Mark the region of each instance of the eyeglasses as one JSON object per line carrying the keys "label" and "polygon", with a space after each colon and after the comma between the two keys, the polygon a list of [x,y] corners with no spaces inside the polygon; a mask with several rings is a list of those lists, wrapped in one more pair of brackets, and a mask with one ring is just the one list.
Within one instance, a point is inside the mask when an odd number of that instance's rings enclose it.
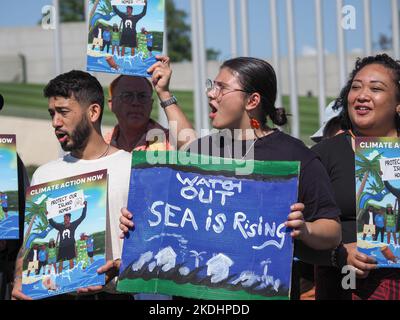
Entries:
{"label": "eyeglasses", "polygon": [[113,96],[112,99],[118,99],[121,103],[131,104],[136,101],[141,104],[145,104],[150,102],[151,100],[151,95],[148,94],[144,92],[124,92],[117,96]]}
{"label": "eyeglasses", "polygon": [[[220,84],[216,83],[213,81],[209,79],[207,79],[206,82],[206,92],[208,95],[212,95],[212,97],[216,99],[221,100],[224,95],[234,92],[239,92],[250,93],[245,90],[239,89],[231,89],[227,88]],[[228,91],[222,94],[222,90],[230,90]]]}

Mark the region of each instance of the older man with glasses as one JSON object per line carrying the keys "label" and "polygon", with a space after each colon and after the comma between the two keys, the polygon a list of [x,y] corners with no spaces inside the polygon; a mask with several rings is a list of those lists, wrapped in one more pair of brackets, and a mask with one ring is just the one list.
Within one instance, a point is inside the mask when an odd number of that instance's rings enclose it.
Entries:
{"label": "older man with glasses", "polygon": [[[150,117],[153,103],[153,97],[152,99],[153,89],[151,83],[145,78],[121,75],[111,83],[109,91],[110,92],[109,107],[119,121],[112,131],[105,136],[105,141],[120,149],[130,152],[133,150],[170,150],[169,135],[168,130],[164,128]],[[163,138],[161,141],[156,140],[148,141],[147,134],[152,129],[159,129],[163,134],[159,135]]]}
{"label": "older man with glasses", "polygon": [[[177,99],[169,92],[169,84],[172,72],[170,66],[169,58],[165,56],[156,56],[158,62],[147,71],[152,74],[151,83],[148,79],[141,77],[122,75],[118,77],[110,84],[109,91],[110,98],[108,101],[110,110],[114,113],[118,121],[118,123],[111,132],[107,133],[105,137],[106,142],[120,149],[130,152],[134,150],[139,151],[160,150],[158,151],[171,150],[177,148],[175,144],[170,143],[170,132],[151,118],[151,113],[153,105],[153,85],[162,106],[166,113],[168,120],[177,124],[177,132],[183,128],[192,128],[192,126],[183,113],[177,103]],[[178,146],[182,145],[182,142],[178,142]]]}

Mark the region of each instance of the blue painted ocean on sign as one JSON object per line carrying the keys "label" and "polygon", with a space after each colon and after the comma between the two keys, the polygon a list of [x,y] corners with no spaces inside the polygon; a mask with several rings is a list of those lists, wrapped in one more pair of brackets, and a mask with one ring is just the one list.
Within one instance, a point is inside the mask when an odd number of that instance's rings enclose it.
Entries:
{"label": "blue painted ocean on sign", "polygon": [[[365,239],[369,244],[369,248],[358,247],[359,251],[376,259],[379,268],[400,268],[400,244],[394,244],[392,240],[389,245],[388,240],[386,235],[385,235],[382,242],[378,241],[374,241],[371,236],[367,236]],[[361,238],[361,236],[358,237]]]}
{"label": "blue painted ocean on sign", "polygon": [[0,221],[0,239],[6,240],[13,239],[18,239],[19,237],[19,219],[18,212],[14,211],[9,211],[8,214],[8,218],[4,218],[6,219]]}
{"label": "blue painted ocean on sign", "polygon": [[290,286],[293,245],[289,232],[284,225],[290,210],[290,205],[297,202],[298,177],[284,179],[274,178],[261,180],[241,179],[179,171],[171,168],[132,169],[130,196],[127,208],[134,213],[135,229],[124,242],[124,246],[120,279],[132,279],[140,277],[147,279],[168,277],[179,283],[189,282],[214,287],[235,288],[232,290],[246,290],[262,295],[272,295],[271,290],[287,296]]}
{"label": "blue painted ocean on sign", "polygon": [[[37,275],[33,275],[27,278],[31,283],[27,284],[23,284],[23,292],[34,299],[39,299],[75,291],[80,288],[84,288],[90,286],[100,285],[104,284],[105,278],[104,274],[100,275],[97,273],[97,269],[105,264],[105,260],[103,256],[94,256],[94,262],[85,269],[83,271],[81,264],[75,265],[72,270],[68,270],[68,262],[64,262],[64,272],[61,274],[55,274],[52,267],[52,273],[46,276],[41,274]],[[46,269],[46,275],[48,270]]]}
{"label": "blue painted ocean on sign", "polygon": [[[139,54],[132,56],[128,54],[122,57],[122,56],[115,55],[106,57],[104,56],[87,56],[87,70],[94,72],[102,72],[116,74],[122,74],[126,75],[146,77],[150,77],[151,75],[147,73],[147,69],[157,62],[155,55],[161,54],[159,52],[153,52],[153,57],[144,58]],[[107,61],[107,57],[112,57],[115,64],[119,68],[112,68]]]}

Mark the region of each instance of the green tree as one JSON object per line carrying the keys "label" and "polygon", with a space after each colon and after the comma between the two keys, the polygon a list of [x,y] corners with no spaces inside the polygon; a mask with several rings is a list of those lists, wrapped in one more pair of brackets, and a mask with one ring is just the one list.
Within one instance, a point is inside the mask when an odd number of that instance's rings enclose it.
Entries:
{"label": "green tree", "polygon": [[62,0],[64,1],[59,1],[60,15],[60,21],[63,22],[77,22],[84,21],[85,19],[85,12],[84,1],[87,1],[85,0]]}
{"label": "green tree", "polygon": [[374,180],[374,182],[372,182],[368,188],[368,191],[374,194],[378,194],[382,192],[385,189],[384,184],[380,183],[380,181],[379,180],[377,184]]}
{"label": "green tree", "polygon": [[28,227],[25,233],[23,247],[25,251],[30,248],[25,248],[28,238],[34,226],[37,218],[39,222],[35,227],[34,231],[42,231],[46,229],[48,224],[46,213],[46,201],[47,197],[42,200],[40,204],[38,204],[32,201],[28,200],[26,206],[25,222],[28,223]]}
{"label": "green tree", "polygon": [[[191,53],[191,41],[190,37],[191,29],[189,25],[185,21],[187,18],[187,14],[185,11],[177,9],[173,0],[166,0],[166,8],[167,26],[168,34],[167,32],[168,42],[168,54],[172,62],[191,61],[192,58]],[[206,51],[207,60],[217,60],[221,52],[212,48],[208,48]]]}
{"label": "green tree", "polygon": [[379,160],[383,154],[379,154],[371,160],[367,158],[362,154],[357,152],[356,167],[356,175],[361,183],[361,184],[357,192],[356,198],[358,202],[364,190],[369,177],[373,177],[380,186],[382,183],[380,175],[380,165]]}
{"label": "green tree", "polygon": [[191,60],[191,55],[190,26],[184,21],[187,17],[187,13],[182,10],[178,10],[175,6],[173,0],[166,0],[166,17],[168,44],[168,54],[173,62],[187,61]]}

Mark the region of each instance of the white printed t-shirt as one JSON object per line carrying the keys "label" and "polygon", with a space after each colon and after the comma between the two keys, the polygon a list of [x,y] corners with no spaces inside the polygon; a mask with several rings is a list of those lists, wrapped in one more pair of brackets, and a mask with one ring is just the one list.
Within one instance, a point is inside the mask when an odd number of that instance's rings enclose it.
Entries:
{"label": "white printed t-shirt", "polygon": [[131,166],[131,154],[123,150],[119,150],[113,154],[99,159],[91,160],[84,160],[75,158],[69,154],[59,159],[40,166],[33,175],[31,183],[32,186],[66,178],[91,172],[107,169],[108,175],[108,197],[106,235],[106,260],[115,260],[121,258],[123,240],[119,239],[120,231],[119,227],[120,209],[127,206]]}

